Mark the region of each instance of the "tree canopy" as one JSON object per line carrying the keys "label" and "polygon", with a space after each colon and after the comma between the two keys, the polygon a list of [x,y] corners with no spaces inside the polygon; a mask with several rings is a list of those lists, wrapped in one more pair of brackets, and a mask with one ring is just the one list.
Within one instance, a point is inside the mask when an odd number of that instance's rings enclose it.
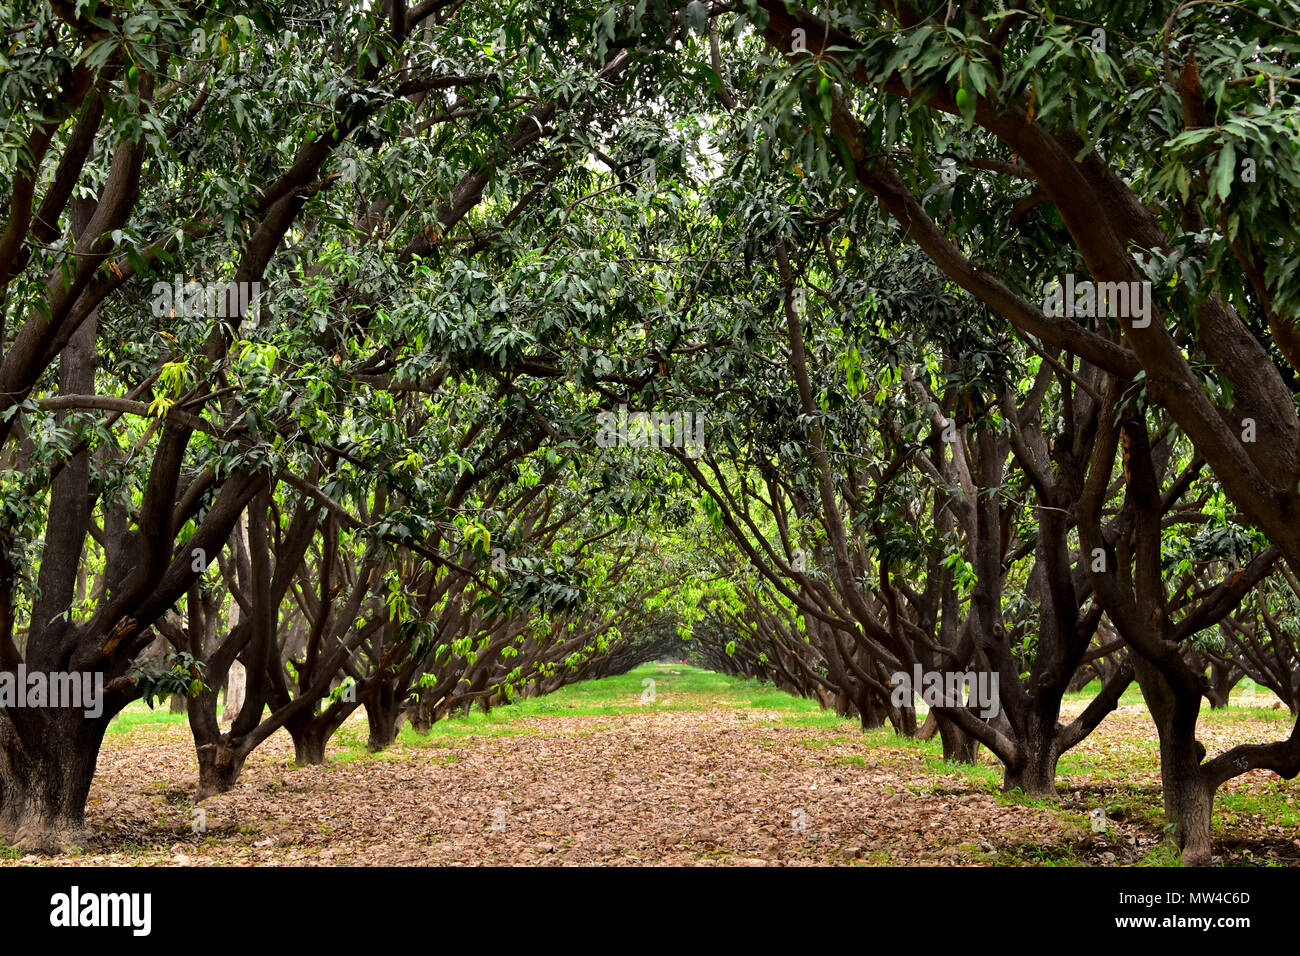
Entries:
{"label": "tree canopy", "polygon": [[[672,654],[766,681],[902,735],[941,735],[945,757],[969,762],[983,746],[1003,764],[1005,786],[1052,797],[1059,757],[1090,735],[1136,680],[1158,730],[1165,806],[1185,861],[1208,862],[1215,790],[1250,770],[1300,774],[1300,734],[1208,752],[1196,733],[1198,713],[1248,676],[1300,713],[1300,272],[1299,10],[1284,0],[954,3],[634,2],[209,3],[18,0],[0,6],[0,670],[102,675],[104,709],[0,707],[0,839],[39,850],[77,845],[104,727],[133,700],[185,700],[205,797],[235,787],[246,757],[278,729],[290,732],[299,762],[319,763],[342,721],[363,707],[375,750],[414,727]],[[948,697],[919,716],[899,674],[983,675],[996,700]],[[1063,719],[1062,698],[1097,678],[1083,712]]]}

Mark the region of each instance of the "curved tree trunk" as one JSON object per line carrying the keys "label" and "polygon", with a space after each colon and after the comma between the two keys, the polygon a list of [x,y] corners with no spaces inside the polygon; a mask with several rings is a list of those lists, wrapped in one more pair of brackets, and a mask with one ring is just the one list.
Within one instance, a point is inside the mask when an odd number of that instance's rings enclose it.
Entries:
{"label": "curved tree trunk", "polygon": [[1210,664],[1210,689],[1207,697],[1210,702],[1211,709],[1220,709],[1228,706],[1230,702],[1230,696],[1233,689],[1240,681],[1243,674],[1238,668],[1213,660]]}
{"label": "curved tree trunk", "polygon": [[283,724],[295,744],[295,766],[320,765],[326,762],[326,746],[340,727],[359,705],[353,696],[332,703],[318,714],[309,709],[301,710],[289,717]]}
{"label": "curved tree trunk", "polygon": [[891,703],[888,710],[888,719],[895,733],[900,736],[912,738],[918,735],[915,707],[908,705],[896,707]]}

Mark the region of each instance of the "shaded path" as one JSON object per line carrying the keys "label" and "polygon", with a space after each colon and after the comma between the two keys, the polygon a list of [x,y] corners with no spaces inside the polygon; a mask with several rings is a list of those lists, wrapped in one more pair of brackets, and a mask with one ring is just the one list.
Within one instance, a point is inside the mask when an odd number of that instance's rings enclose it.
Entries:
{"label": "shaded path", "polygon": [[[998,775],[992,763],[967,771],[941,764],[925,746],[901,744],[884,731],[862,735],[853,723],[821,713],[810,704],[694,669],[655,665],[574,692],[439,726],[427,740],[405,731],[398,745],[377,757],[344,748],[326,766],[294,769],[288,737],[280,733],[254,755],[237,789],[203,804],[206,833],[195,833],[189,800],[197,773],[185,724],[144,726],[110,738],[92,794],[90,824],[105,837],[102,845],[68,863],[293,864],[855,864],[888,863],[1137,862],[1158,846],[1159,830],[1140,819],[1114,823],[1109,834],[1092,834],[1086,823],[1088,793],[1067,793],[1063,806],[1025,805],[994,792]],[[364,740],[365,722],[361,717],[341,734],[342,742]],[[645,673],[658,681],[654,703],[639,701]]]}

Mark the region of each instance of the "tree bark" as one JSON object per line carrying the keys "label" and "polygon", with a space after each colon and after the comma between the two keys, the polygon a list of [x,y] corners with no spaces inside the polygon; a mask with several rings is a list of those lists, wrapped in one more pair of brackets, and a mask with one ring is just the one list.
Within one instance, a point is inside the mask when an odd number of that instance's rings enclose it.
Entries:
{"label": "tree bark", "polygon": [[872,690],[868,689],[864,695],[864,699],[858,706],[859,715],[862,729],[867,730],[880,728],[884,726],[888,715],[888,704],[884,701]]}
{"label": "tree bark", "polygon": [[35,720],[22,720],[22,729],[5,714],[0,714],[0,838],[12,846],[43,853],[69,852],[85,848],[91,838],[84,821],[84,810],[109,716],[89,720],[80,710],[61,709],[40,713]]}
{"label": "tree bark", "polygon": [[322,725],[313,723],[310,727],[299,733],[294,733],[289,727],[295,750],[295,757],[294,762],[296,766],[321,765],[326,761],[326,744],[332,732]]}
{"label": "tree bark", "polygon": [[391,687],[386,682],[380,684],[376,692],[365,699],[364,704],[369,727],[368,749],[373,752],[381,751],[394,744],[403,714],[400,700],[396,700]]}
{"label": "tree bark", "polygon": [[1204,746],[1194,737],[1201,696],[1196,689],[1174,687],[1161,671],[1138,655],[1134,655],[1135,669],[1142,692],[1155,723],[1160,743],[1162,792],[1167,820],[1174,825],[1174,839],[1181,851],[1183,863],[1190,866],[1208,865],[1212,859],[1211,821],[1213,793],[1202,764],[1206,753]]}
{"label": "tree bark", "polygon": [[954,723],[940,715],[935,714],[941,740],[944,759],[951,762],[972,764],[976,762],[979,744],[977,740]]}
{"label": "tree bark", "polygon": [[196,802],[231,790],[239,777],[248,753],[239,747],[232,745],[229,735],[223,733],[216,741],[199,745],[196,749],[199,767],[199,782],[195,797]]}
{"label": "tree bark", "polygon": [[352,701],[340,701],[331,704],[318,713],[311,709],[302,709],[288,718],[284,725],[293,740],[295,751],[295,766],[323,765],[326,761],[326,746],[341,725],[359,705]]}
{"label": "tree bark", "polygon": [[1029,796],[1054,799],[1058,796],[1055,785],[1056,768],[1059,757],[1058,748],[1058,735],[1054,726],[1046,727],[1032,715],[1030,725],[1024,734],[1018,737],[1017,747],[1021,760],[1015,770],[1008,766],[1004,770],[1003,791],[1018,789]]}

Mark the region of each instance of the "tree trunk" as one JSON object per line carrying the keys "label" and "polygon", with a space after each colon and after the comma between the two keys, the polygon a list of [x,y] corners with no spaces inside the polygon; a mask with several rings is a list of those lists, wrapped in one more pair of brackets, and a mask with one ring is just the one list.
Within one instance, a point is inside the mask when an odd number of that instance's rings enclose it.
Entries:
{"label": "tree trunk", "polygon": [[944,759],[951,762],[972,764],[976,762],[979,744],[977,740],[951,721],[936,713],[936,718],[942,745]]}
{"label": "tree trunk", "polygon": [[292,738],[295,749],[295,766],[320,765],[326,762],[326,747],[329,741],[358,705],[352,701],[341,701],[330,704],[322,713],[315,713],[310,710],[302,710],[289,717],[284,726]]}
{"label": "tree trunk", "polygon": [[366,698],[364,702],[369,728],[368,749],[373,752],[379,752],[392,745],[396,739],[400,719],[402,715],[401,701],[395,700],[394,688],[383,682],[376,692]]}
{"label": "tree trunk", "polygon": [[1102,667],[1095,663],[1091,662],[1081,666],[1075,673],[1066,688],[1066,693],[1076,693],[1081,691],[1094,680],[1099,680],[1104,684],[1106,676]]}
{"label": "tree trunk", "polygon": [[1055,732],[1039,726],[1032,726],[1022,740],[1018,742],[1024,761],[1014,770],[1007,766],[1004,771],[1003,791],[1019,789],[1028,796],[1054,799],[1058,797],[1055,785],[1058,757]]}
{"label": "tree trunk", "polygon": [[867,730],[883,727],[886,721],[888,713],[888,703],[884,701],[874,691],[868,690],[863,696],[863,700],[859,702],[858,710],[862,729]]}
{"label": "tree trunk", "polygon": [[1211,821],[1213,794],[1202,766],[1206,748],[1194,737],[1202,693],[1197,687],[1176,688],[1152,665],[1138,655],[1134,655],[1135,673],[1159,735],[1161,762],[1161,782],[1167,820],[1175,825],[1174,840],[1181,850],[1183,864],[1190,866],[1208,865],[1212,859]]}
{"label": "tree trunk", "polygon": [[[84,811],[105,729],[121,704],[90,717],[80,708],[17,708],[0,712],[0,838],[21,849],[49,852],[78,848],[90,839],[84,823]],[[77,651],[103,641],[107,634],[73,633],[71,609],[84,566],[81,560],[92,507],[99,491],[91,492],[89,447],[82,445],[51,479],[49,504],[35,596],[26,611],[27,637],[19,644],[30,672],[61,670]],[[96,306],[69,337],[59,357],[59,391],[63,396],[94,391],[98,310]],[[20,652],[10,643],[15,622],[13,594],[13,531],[7,518],[2,551],[4,640],[10,644],[4,668],[12,668],[8,658]],[[68,208],[74,235],[81,239],[92,219],[97,203],[88,197],[77,197]],[[113,552],[106,552],[105,587],[108,594],[119,567]],[[64,428],[69,412],[61,412],[56,418]],[[115,675],[103,674],[105,684]]]}
{"label": "tree trunk", "polygon": [[1163,738],[1161,744],[1162,785],[1166,817],[1176,825],[1175,839],[1182,852],[1182,860],[1185,866],[1203,866],[1212,863],[1212,833],[1211,826],[1213,794],[1205,779],[1201,764],[1205,751],[1199,741],[1172,740],[1167,743]]}
{"label": "tree trunk", "polygon": [[231,736],[221,731],[217,716],[217,690],[206,689],[190,702],[187,711],[189,725],[195,744],[196,756],[199,768],[199,782],[195,797],[196,802],[232,789],[238,778],[247,755],[233,746]]}
{"label": "tree trunk", "polygon": [[[431,731],[435,718],[433,699],[431,695],[422,691],[417,700],[404,706],[411,727],[420,735],[426,735]],[[525,687],[521,692],[521,697],[530,696],[530,687]]]}
{"label": "tree trunk", "polygon": [[228,735],[222,734],[216,742],[199,745],[196,749],[199,767],[199,782],[195,797],[196,802],[231,790],[239,777],[248,753],[231,745]]}
{"label": "tree trunk", "polygon": [[[852,703],[847,692],[842,689],[835,693],[830,701],[829,708],[838,716],[847,718],[851,715]],[[823,701],[823,706],[827,706],[826,701]]]}
{"label": "tree trunk", "polygon": [[1210,664],[1210,692],[1206,695],[1210,702],[1211,709],[1220,709],[1228,706],[1232,689],[1240,682],[1241,673],[1234,668],[1215,661]]}
{"label": "tree trunk", "polygon": [[[231,665],[226,681],[222,714],[222,721],[228,724],[232,723],[242,707],[245,699],[246,683],[246,670],[243,664],[235,660]],[[236,619],[232,614],[232,621]]]}
{"label": "tree trunk", "polygon": [[36,715],[25,713],[21,730],[7,714],[0,714],[0,838],[10,845],[28,851],[50,853],[83,849],[91,837],[84,823],[84,809],[96,767],[97,758],[109,716],[89,720],[81,710],[59,709]]}
{"label": "tree trunk", "polygon": [[294,762],[296,766],[321,765],[325,763],[326,746],[329,735],[328,731],[322,727],[314,724],[306,733],[292,735],[295,751],[295,758]]}
{"label": "tree trunk", "polygon": [[888,713],[888,719],[896,734],[904,737],[913,738],[917,736],[917,725],[915,708],[909,704],[901,707],[896,707],[891,704]]}
{"label": "tree trunk", "polygon": [[325,763],[325,753],[327,741],[332,735],[334,728],[319,715],[306,711],[302,711],[285,721],[285,730],[290,734],[295,750],[294,766],[320,765]]}

